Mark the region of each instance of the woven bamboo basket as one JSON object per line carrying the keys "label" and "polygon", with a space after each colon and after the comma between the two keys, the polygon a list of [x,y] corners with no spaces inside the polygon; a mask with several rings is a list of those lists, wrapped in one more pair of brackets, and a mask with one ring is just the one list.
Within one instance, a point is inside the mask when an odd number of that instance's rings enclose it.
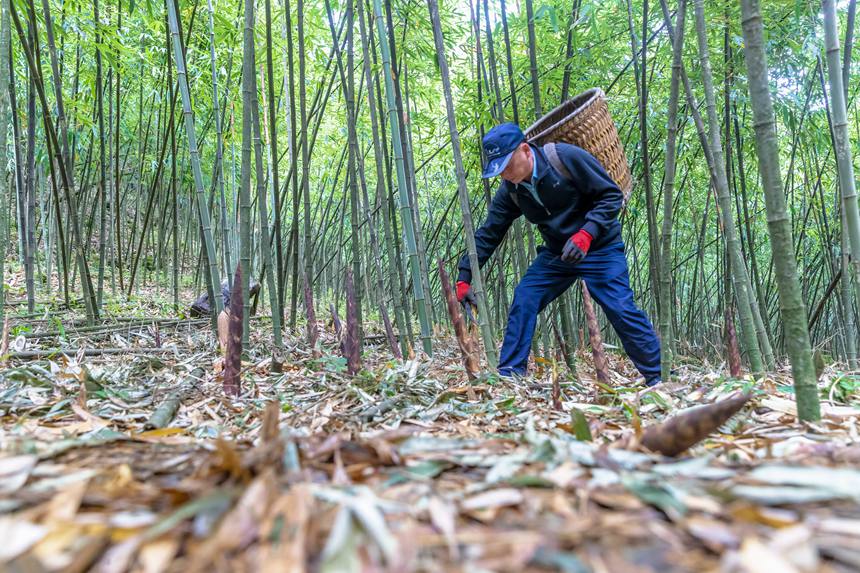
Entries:
{"label": "woven bamboo basket", "polygon": [[632,189],[632,178],[625,153],[619,137],[617,129],[610,115],[605,94],[600,88],[592,88],[563,103],[542,117],[525,131],[526,138],[533,144],[540,145],[550,142],[558,142],[574,144],[586,150],[597,158],[622,191],[626,203]]}

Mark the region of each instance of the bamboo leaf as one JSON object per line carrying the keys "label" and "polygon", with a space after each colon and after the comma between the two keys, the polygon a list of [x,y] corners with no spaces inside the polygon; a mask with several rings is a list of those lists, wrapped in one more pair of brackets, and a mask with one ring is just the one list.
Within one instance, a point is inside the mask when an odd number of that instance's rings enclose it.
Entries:
{"label": "bamboo leaf", "polygon": [[588,421],[584,414],[578,408],[571,408],[571,425],[575,437],[580,441],[589,442],[593,440]]}

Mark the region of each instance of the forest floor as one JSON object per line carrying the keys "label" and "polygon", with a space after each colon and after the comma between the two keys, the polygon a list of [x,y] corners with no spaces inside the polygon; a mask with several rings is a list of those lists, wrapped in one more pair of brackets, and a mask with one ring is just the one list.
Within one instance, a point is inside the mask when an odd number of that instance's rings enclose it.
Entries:
{"label": "forest floor", "polygon": [[[860,381],[830,366],[821,377],[823,418],[818,424],[797,424],[787,372],[762,381],[728,380],[713,366],[681,366],[674,382],[647,391],[636,385],[628,360],[612,355],[612,389],[595,385],[588,354],[581,352],[578,381],[549,364],[518,385],[488,377],[469,386],[454,341],[441,337],[435,357],[393,362],[385,346],[367,345],[363,373],[348,377],[329,327],[317,357],[298,339],[290,339],[284,374],[269,373],[267,321],[254,320],[249,360],[244,363],[242,396],[227,398],[220,387],[221,360],[206,320],[141,324],[112,322],[111,330],[81,332],[31,320],[28,335],[11,336],[11,349],[120,347],[119,354],[57,356],[8,360],[0,379],[0,571],[329,571],[544,571],[585,572],[690,571],[763,572],[857,571],[860,563]],[[719,431],[681,457],[673,459],[611,445],[683,409],[729,396],[743,387],[756,394],[747,407]],[[168,426],[150,419],[169,397],[180,404]],[[562,411],[552,409],[552,377],[560,381]],[[578,413],[585,414],[593,440],[589,441]]]}

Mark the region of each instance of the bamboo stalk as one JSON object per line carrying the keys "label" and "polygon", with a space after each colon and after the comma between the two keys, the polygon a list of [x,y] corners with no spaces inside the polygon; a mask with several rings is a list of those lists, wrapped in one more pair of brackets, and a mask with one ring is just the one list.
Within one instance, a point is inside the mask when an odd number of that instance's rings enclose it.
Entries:
{"label": "bamboo stalk", "polygon": [[176,413],[183,401],[193,386],[203,378],[204,372],[202,368],[195,368],[187,377],[183,379],[178,388],[170,393],[156,408],[144,424],[144,430],[150,430],[167,427],[175,416]]}
{"label": "bamboo stalk", "polygon": [[400,126],[401,121],[398,115],[395,98],[392,65],[380,0],[374,0],[374,13],[377,25],[378,43],[382,58],[382,69],[385,82],[385,89],[388,108],[388,119],[397,177],[397,185],[402,221],[412,278],[413,297],[416,302],[419,318],[423,348],[428,355],[432,355],[432,343],[430,338],[431,326],[424,302],[425,297],[416,243],[416,235],[410,203]]}
{"label": "bamboo stalk", "polygon": [[768,67],[765,53],[761,15],[758,0],[741,0],[745,46],[745,58],[748,70],[748,82],[754,118],[757,156],[765,194],[769,234],[774,252],[783,254],[774,258],[781,316],[787,349],[791,361],[798,415],[801,420],[814,421],[820,419],[820,408],[807,321],[807,313],[798,278],[796,261],[793,255],[793,232],[787,210],[779,164],[779,150],[768,78]]}
{"label": "bamboo stalk", "polygon": [[217,316],[223,308],[220,299],[214,294],[220,292],[220,277],[208,209],[206,201],[201,168],[188,80],[180,35],[179,15],[174,0],[166,0],[168,8],[168,22],[173,42],[173,49],[180,93],[182,98],[186,137],[188,141],[189,155],[196,190],[199,219],[205,250],[206,261],[208,268],[208,287],[213,294],[212,306],[213,311],[212,315],[213,333],[217,334]]}
{"label": "bamboo stalk", "polygon": [[[437,57],[443,88],[455,167],[464,231],[472,274],[472,287],[478,302],[479,322],[485,353],[490,366],[498,365],[498,353],[489,320],[489,308],[477,252],[467,186],[465,169],[463,163],[452,95],[447,60],[438,9],[437,0],[427,0],[428,7],[433,28]],[[443,269],[440,265],[440,278]]]}
{"label": "bamboo stalk", "polygon": [[675,306],[671,303],[673,287],[671,264],[672,260],[673,202],[675,179],[678,101],[680,79],[682,64],[686,7],[686,0],[680,0],[676,21],[677,32],[673,42],[672,72],[668,104],[667,135],[665,157],[665,175],[663,191],[663,217],[660,241],[661,245],[659,282],[660,288],[658,293],[660,297],[659,312],[662,380],[667,383],[670,379],[673,360],[673,341],[672,316]]}

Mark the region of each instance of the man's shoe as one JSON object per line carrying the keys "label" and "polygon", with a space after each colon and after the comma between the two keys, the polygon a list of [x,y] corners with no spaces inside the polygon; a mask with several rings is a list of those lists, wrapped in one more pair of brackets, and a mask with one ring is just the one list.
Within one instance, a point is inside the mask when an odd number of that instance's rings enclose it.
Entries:
{"label": "man's shoe", "polygon": [[654,387],[658,385],[662,382],[661,377],[660,375],[653,377],[650,379],[646,380],[645,385],[647,387]]}
{"label": "man's shoe", "polygon": [[526,378],[526,374],[517,372],[510,370],[506,369],[504,371],[499,369],[498,374],[500,380],[511,383],[518,383],[522,381]]}

